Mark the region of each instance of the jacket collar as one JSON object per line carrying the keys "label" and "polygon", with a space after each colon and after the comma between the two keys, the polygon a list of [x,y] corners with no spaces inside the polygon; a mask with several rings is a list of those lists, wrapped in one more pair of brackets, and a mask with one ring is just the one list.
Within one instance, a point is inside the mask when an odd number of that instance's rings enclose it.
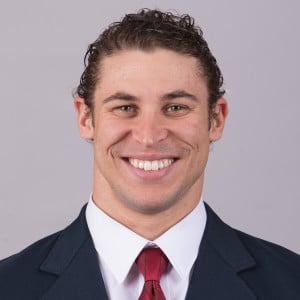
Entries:
{"label": "jacket collar", "polygon": [[[204,299],[215,299],[230,300],[234,299],[255,300],[256,297],[239,276],[239,273],[255,267],[256,263],[239,239],[235,231],[221,221],[211,208],[206,204],[207,218],[207,223],[202,242],[201,243],[198,257],[195,263],[193,273],[187,295],[186,300],[198,299],[199,295]],[[98,258],[87,226],[84,207],[81,212],[79,217],[59,235],[55,245],[41,266],[39,270],[57,275],[58,277],[55,283],[43,296],[40,300],[67,299],[83,299],[87,300],[100,299],[107,299],[105,288],[100,271]]]}
{"label": "jacket collar", "polygon": [[257,298],[240,277],[239,273],[255,267],[256,263],[239,239],[235,231],[220,220],[220,219],[206,203],[207,219],[207,223],[202,242],[201,243],[198,257],[195,263],[193,272],[186,300],[194,300],[196,295],[203,295],[204,299],[216,299],[229,300],[234,299],[253,300]]}

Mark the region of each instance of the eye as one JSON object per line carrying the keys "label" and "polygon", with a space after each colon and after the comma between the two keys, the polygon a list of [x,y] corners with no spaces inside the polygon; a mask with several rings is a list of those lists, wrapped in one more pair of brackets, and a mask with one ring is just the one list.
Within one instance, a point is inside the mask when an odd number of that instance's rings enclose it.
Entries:
{"label": "eye", "polygon": [[123,106],[119,106],[117,109],[122,112],[128,112],[130,113],[135,111],[137,109],[131,105],[121,105]]}
{"label": "eye", "polygon": [[175,105],[169,105],[166,109],[167,112],[175,112],[180,111],[185,108],[181,105],[177,105],[177,104]]}
{"label": "eye", "polygon": [[137,107],[135,105],[131,105],[127,104],[128,105],[121,105],[113,108],[113,113],[118,116],[122,117],[126,117],[126,118],[135,116],[137,113]]}
{"label": "eye", "polygon": [[189,108],[185,105],[179,104],[169,104],[171,105],[167,105],[164,110],[165,110],[165,113],[170,116],[182,116],[188,113]]}

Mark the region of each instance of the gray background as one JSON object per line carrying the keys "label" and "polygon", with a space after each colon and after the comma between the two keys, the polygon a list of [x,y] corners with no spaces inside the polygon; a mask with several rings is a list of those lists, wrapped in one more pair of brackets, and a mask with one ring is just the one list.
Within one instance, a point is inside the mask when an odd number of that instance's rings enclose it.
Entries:
{"label": "gray background", "polygon": [[300,105],[299,100],[300,6],[299,1],[250,0],[164,1],[76,1],[58,0],[46,1],[38,0],[16,1],[0,0],[0,70],[1,104],[0,131],[1,135],[0,170],[0,258],[16,252],[41,237],[63,228],[76,217],[81,207],[88,199],[92,184],[92,147],[79,138],[71,94],[83,69],[83,57],[88,44],[95,39],[99,32],[112,21],[118,20],[126,13],[144,7],[168,9],[172,8],[182,13],[191,13],[202,28],[224,74],[230,109],[230,113],[223,140],[215,144],[211,154],[206,177],[205,198],[226,222],[249,233],[281,244],[300,253],[299,229],[300,225],[299,158],[299,119]]}

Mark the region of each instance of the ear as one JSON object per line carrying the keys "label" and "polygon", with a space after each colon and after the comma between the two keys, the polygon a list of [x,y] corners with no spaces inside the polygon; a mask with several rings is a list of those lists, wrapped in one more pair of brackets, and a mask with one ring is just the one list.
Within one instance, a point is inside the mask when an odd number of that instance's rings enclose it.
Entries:
{"label": "ear", "polygon": [[84,99],[80,97],[76,97],[74,100],[74,104],[77,115],[77,123],[79,128],[80,134],[83,139],[89,140],[93,140],[94,136],[94,130],[92,117],[92,113],[89,108],[85,103]]}
{"label": "ear", "polygon": [[228,106],[227,101],[223,98],[219,98],[221,99],[218,99],[214,107],[211,116],[210,125],[210,130],[209,135],[211,143],[212,142],[219,140],[222,136],[223,131],[225,124],[226,118],[228,114]]}

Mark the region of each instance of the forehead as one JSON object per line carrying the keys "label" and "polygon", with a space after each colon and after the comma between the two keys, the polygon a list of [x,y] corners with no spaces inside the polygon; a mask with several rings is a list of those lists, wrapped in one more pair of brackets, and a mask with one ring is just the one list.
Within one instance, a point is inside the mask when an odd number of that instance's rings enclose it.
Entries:
{"label": "forehead", "polygon": [[145,93],[154,91],[163,93],[166,90],[182,89],[183,90],[201,90],[207,92],[206,83],[201,73],[199,64],[196,58],[173,51],[159,48],[151,51],[135,50],[123,50],[109,56],[105,56],[101,61],[99,79],[96,90],[100,90],[104,92],[111,89],[133,89],[137,92]]}

